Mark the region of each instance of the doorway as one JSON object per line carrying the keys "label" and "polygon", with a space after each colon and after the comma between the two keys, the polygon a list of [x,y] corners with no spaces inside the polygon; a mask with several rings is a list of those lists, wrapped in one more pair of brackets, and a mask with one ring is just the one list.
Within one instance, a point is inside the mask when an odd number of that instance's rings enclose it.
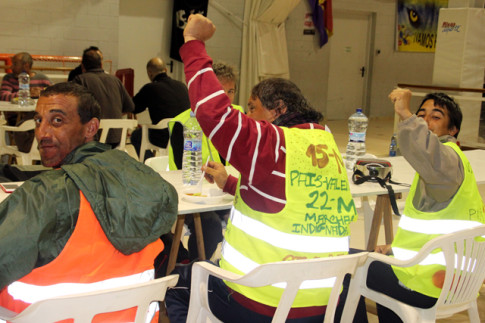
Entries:
{"label": "doorway", "polygon": [[338,120],[347,119],[358,108],[363,108],[364,113],[369,116],[369,108],[367,104],[369,92],[368,83],[372,64],[370,60],[371,43],[373,30],[373,13],[359,12],[334,11],[333,20],[333,28],[334,32],[330,42],[330,62],[328,92],[326,106],[326,116],[328,120]]}

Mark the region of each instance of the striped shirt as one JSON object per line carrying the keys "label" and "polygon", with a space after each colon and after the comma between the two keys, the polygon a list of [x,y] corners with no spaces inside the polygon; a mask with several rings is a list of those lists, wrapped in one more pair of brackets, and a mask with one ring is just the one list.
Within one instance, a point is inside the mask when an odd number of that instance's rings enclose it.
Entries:
{"label": "striped shirt", "polygon": [[[286,204],[285,187],[285,179],[286,151],[284,134],[281,128],[265,121],[256,121],[250,118],[236,110],[230,108],[231,104],[212,70],[212,60],[207,54],[203,43],[199,41],[190,41],[182,47],[180,53],[185,65],[186,78],[191,102],[191,108],[195,113],[203,131],[212,142],[222,156],[241,173],[240,194],[244,201],[254,210],[267,213],[275,213],[281,211]],[[322,125],[308,123],[295,126],[303,129],[316,128],[326,130]],[[224,190],[234,193],[235,187],[235,178],[229,179]]]}
{"label": "striped shirt", "polygon": [[[0,101],[9,101],[14,98],[18,97],[19,85],[18,78],[10,73],[11,74],[6,74],[3,78],[1,85],[0,92]],[[30,80],[30,88],[34,88],[39,87],[43,89],[44,88],[52,84],[48,77],[41,73],[35,73]]]}

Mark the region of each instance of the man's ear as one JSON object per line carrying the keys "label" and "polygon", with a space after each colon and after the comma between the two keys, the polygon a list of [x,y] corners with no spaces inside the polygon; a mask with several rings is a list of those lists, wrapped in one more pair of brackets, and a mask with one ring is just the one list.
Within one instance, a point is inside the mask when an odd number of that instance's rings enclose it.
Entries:
{"label": "man's ear", "polygon": [[455,136],[456,133],[458,133],[458,128],[457,130],[456,126],[452,126],[452,127],[448,129],[449,135],[451,136]]}
{"label": "man's ear", "polygon": [[94,137],[97,133],[99,128],[100,120],[97,118],[92,118],[87,124],[85,136],[86,140],[86,142],[88,142],[94,139]]}
{"label": "man's ear", "polygon": [[276,114],[275,115],[277,119],[280,115],[282,115],[286,114],[287,110],[287,106],[285,104],[283,100],[280,99],[276,101],[277,103],[277,107],[274,109]]}

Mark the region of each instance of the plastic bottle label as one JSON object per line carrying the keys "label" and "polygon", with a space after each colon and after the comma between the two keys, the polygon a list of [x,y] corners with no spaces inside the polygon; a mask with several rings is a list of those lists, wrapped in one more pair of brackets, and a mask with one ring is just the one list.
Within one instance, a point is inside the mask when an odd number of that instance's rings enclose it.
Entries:
{"label": "plastic bottle label", "polygon": [[350,131],[349,136],[350,141],[355,142],[365,142],[366,133],[364,132],[351,132]]}
{"label": "plastic bottle label", "polygon": [[187,151],[201,151],[202,142],[199,140],[185,140],[184,143],[184,150]]}

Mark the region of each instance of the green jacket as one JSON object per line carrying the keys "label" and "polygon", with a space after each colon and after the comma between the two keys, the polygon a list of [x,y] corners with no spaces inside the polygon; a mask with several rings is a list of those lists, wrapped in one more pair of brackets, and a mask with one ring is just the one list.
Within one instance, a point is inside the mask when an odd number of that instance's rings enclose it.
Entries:
{"label": "green jacket", "polygon": [[80,201],[80,190],[86,196],[108,239],[122,254],[130,254],[140,250],[169,231],[177,216],[178,197],[175,189],[150,168],[134,159],[124,152],[117,150],[111,150],[109,146],[95,142],[91,142],[76,149],[66,157],[60,169],[47,171],[27,181],[0,204],[0,289],[31,272],[35,268],[47,264],[59,255],[74,230],[78,216]]}

